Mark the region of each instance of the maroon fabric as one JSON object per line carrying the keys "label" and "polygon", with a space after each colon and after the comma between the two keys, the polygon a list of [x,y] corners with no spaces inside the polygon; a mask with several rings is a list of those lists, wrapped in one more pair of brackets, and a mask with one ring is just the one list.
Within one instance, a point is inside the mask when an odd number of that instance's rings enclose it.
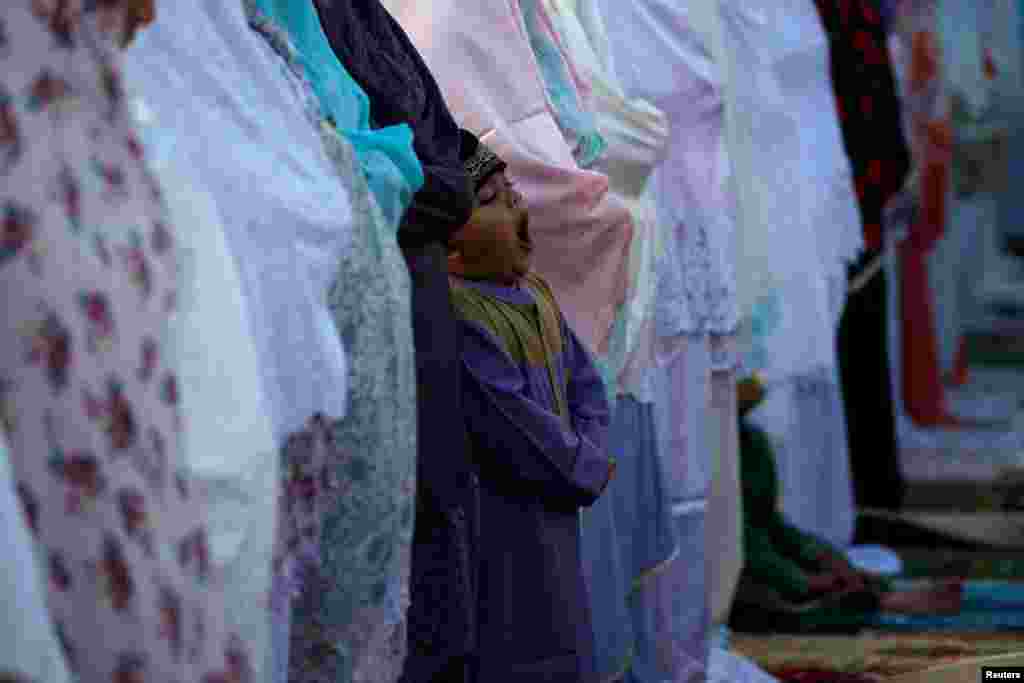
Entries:
{"label": "maroon fabric", "polygon": [[836,671],[819,669],[784,669],[771,672],[781,683],[878,683],[882,678],[876,675],[855,673],[848,673]]}

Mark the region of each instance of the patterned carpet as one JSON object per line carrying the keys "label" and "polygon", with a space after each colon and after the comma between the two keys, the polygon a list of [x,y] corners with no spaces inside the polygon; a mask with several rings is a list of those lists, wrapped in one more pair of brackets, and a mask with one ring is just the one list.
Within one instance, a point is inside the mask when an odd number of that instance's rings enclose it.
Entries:
{"label": "patterned carpet", "polygon": [[[933,633],[888,631],[872,631],[853,636],[757,635],[734,633],[731,638],[732,649],[786,683],[873,683],[975,658],[1024,652],[1024,630],[993,632],[955,632]],[[986,457],[984,449],[961,449],[956,454],[937,449],[923,454],[919,464],[923,476],[915,476],[913,452],[903,452],[902,464],[911,482],[905,511],[961,513],[993,513],[1024,520],[1024,450]],[[909,579],[961,577],[977,581],[1024,582],[1024,548],[998,548],[1002,543],[985,544],[985,533],[962,535],[964,524],[922,532],[918,525],[870,518],[858,525],[859,543],[879,543],[896,549],[904,563],[903,576]],[[973,387],[987,394],[1003,396],[1016,399],[1016,414],[1011,431],[1024,435],[1024,326],[971,340]],[[971,403],[970,390],[962,398]]]}
{"label": "patterned carpet", "polygon": [[969,658],[1004,654],[1024,650],[1024,633],[1014,634],[944,634],[940,636],[925,636],[914,634],[867,633],[857,636],[749,636],[735,633],[732,639],[733,650],[748,658],[773,675],[783,674],[786,680],[795,683],[808,683],[812,680],[825,680],[798,676],[799,672],[829,672],[837,674],[857,674],[864,680],[881,680],[888,677],[915,672]]}
{"label": "patterned carpet", "polygon": [[[969,659],[1024,651],[1024,631],[1003,632],[935,633],[866,632],[855,636],[762,636],[734,633],[731,640],[734,651],[748,658],[784,683],[871,683]],[[934,549],[899,550],[904,563],[904,576],[911,579],[960,576],[975,580],[1024,581],[1024,558],[1020,552],[992,551],[967,551]]]}

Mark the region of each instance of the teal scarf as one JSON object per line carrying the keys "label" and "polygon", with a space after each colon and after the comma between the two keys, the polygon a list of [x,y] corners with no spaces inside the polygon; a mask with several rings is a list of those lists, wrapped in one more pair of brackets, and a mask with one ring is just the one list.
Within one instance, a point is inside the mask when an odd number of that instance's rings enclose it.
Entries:
{"label": "teal scarf", "polygon": [[255,7],[264,17],[286,33],[298,54],[298,59],[319,103],[323,115],[353,147],[368,184],[389,226],[395,231],[414,194],[423,186],[424,178],[422,167],[412,147],[413,137],[411,128],[404,124],[376,129],[372,128],[369,98],[349,74],[330,47],[311,0],[252,0]]}

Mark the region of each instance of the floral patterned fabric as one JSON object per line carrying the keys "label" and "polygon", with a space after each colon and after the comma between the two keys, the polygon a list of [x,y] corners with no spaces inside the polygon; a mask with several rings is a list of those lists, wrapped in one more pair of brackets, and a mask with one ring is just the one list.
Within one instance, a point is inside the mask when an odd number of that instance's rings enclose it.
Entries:
{"label": "floral patterned fabric", "polygon": [[[383,683],[398,679],[406,648],[405,627],[413,527],[417,443],[415,366],[411,322],[409,277],[394,236],[376,253],[368,248],[373,222],[384,222],[349,155],[347,168],[357,223],[356,238],[367,237],[363,247],[354,249],[341,263],[341,273],[330,294],[330,305],[351,358],[349,405],[347,417],[333,426],[334,438],[344,445],[345,457],[328,463],[329,470],[339,483],[335,494],[327,501],[322,536],[325,585],[315,592],[318,602],[316,621],[339,632],[338,646],[346,656],[339,661],[352,664],[352,682]],[[337,677],[331,683],[341,683],[345,677]]]}
{"label": "floral patterned fabric", "polygon": [[538,7],[556,29],[571,72],[575,74],[580,104],[592,109],[599,133],[607,143],[605,151],[596,161],[594,169],[608,176],[610,191],[620,198],[634,216],[634,233],[630,248],[626,302],[619,309],[606,354],[597,360],[603,367],[610,400],[614,401],[619,393],[630,393],[648,402],[652,399],[645,390],[644,374],[652,361],[652,348],[655,276],[655,263],[665,236],[665,226],[658,219],[650,178],[654,169],[663,159],[669,134],[668,118],[647,101],[628,98],[612,69],[603,20],[595,4],[585,2],[571,7],[566,3],[543,0]]}
{"label": "floral patterned fabric", "polygon": [[[761,370],[769,381],[833,365],[834,299],[823,264],[836,250],[840,227],[822,226],[816,217],[842,188],[838,180],[817,177],[805,152],[819,129],[828,125],[828,112],[819,111],[812,122],[802,110],[799,88],[802,82],[814,96],[828,70],[821,60],[824,44],[805,17],[808,8],[793,2],[722,1],[690,4],[688,17],[718,69],[725,114],[723,137],[732,170],[731,194],[735,194],[736,234],[734,241],[739,308],[743,319],[738,341],[746,371]],[[819,151],[830,165],[843,150],[837,134]],[[833,107],[830,85],[823,89],[829,107]],[[859,228],[850,234],[859,238]]]}
{"label": "floral patterned fabric", "polygon": [[204,683],[231,683],[252,680],[245,645],[226,632],[217,577],[209,556],[203,506],[193,490],[181,447],[182,415],[176,370],[168,349],[177,298],[177,263],[174,227],[166,220],[161,190],[147,170],[126,109],[118,66],[108,31],[116,30],[120,3],[106,3],[100,14],[66,15],[64,3],[13,0],[0,9],[4,166],[0,202],[4,212],[3,247],[0,253],[0,371],[2,414],[19,498],[47,580],[49,611],[69,669],[83,683],[151,680]]}
{"label": "floral patterned fabric", "polygon": [[539,0],[519,0],[527,35],[544,83],[552,111],[580,167],[589,169],[603,154],[607,145],[600,132],[592,111],[587,107],[578,88],[581,81],[578,75],[574,79],[573,66],[565,53],[565,45],[557,34],[547,7]]}
{"label": "floral patterned fabric", "polygon": [[[656,416],[657,444],[668,497],[674,505],[672,522],[679,546],[679,557],[650,578],[643,596],[657,631],[656,643],[663,678],[694,680],[706,677],[712,594],[731,595],[740,535],[725,522],[736,519],[736,496],[731,496],[714,473],[728,470],[718,465],[717,426],[729,417],[715,401],[712,368],[731,369],[731,348],[724,342],[736,328],[738,315],[730,248],[734,214],[727,184],[729,169],[721,139],[724,116],[717,70],[690,23],[686,8],[654,3],[583,3],[601,5],[607,16],[610,45],[622,70],[624,90],[629,97],[649,97],[665,114],[671,126],[665,162],[655,170],[650,185],[658,205],[658,218],[665,226],[655,267],[652,343],[658,366],[647,373]],[[718,535],[709,534],[704,510],[713,490],[722,494],[714,499]],[[653,662],[637,657],[636,673],[650,677]]]}
{"label": "floral patterned fabric", "polygon": [[[344,419],[333,421],[314,420],[308,431],[291,439],[282,464],[289,469],[281,492],[286,534],[281,540],[288,550],[278,556],[303,565],[281,574],[293,580],[287,589],[297,598],[292,610],[288,680],[305,683],[384,682],[398,680],[406,651],[405,611],[407,606],[414,505],[416,450],[415,372],[410,307],[410,279],[395,236],[395,226],[381,214],[352,145],[325,121],[320,132],[339,181],[348,189],[353,210],[352,248],[341,254],[338,274],[327,299],[349,358],[348,411]],[[250,16],[261,34],[271,40],[297,79],[303,75],[290,47],[277,39],[285,36],[271,19],[250,9]]]}
{"label": "floral patterned fabric", "polygon": [[198,0],[179,0],[162,7],[157,21],[133,49],[131,71],[162,125],[176,129],[176,154],[187,161],[196,181],[213,197],[223,224],[229,250],[240,272],[275,439],[284,473],[274,565],[276,582],[272,623],[273,681],[288,680],[292,596],[316,579],[329,496],[334,490],[329,465],[346,461],[333,422],[345,417],[350,368],[328,296],[350,248],[356,219],[347,187],[337,181],[336,165],[322,137],[320,104],[297,70],[284,35],[264,27],[254,33],[242,3],[209,3]]}
{"label": "floral patterned fabric", "polygon": [[723,144],[725,117],[720,67],[713,59],[709,49],[695,29],[688,9],[682,5],[669,8],[658,2],[651,6],[604,2],[612,41],[621,44],[622,59],[616,60],[626,94],[648,99],[668,116],[671,133],[663,164],[655,171],[653,183],[660,219],[668,222],[674,232],[675,256],[680,262],[683,308],[673,316],[679,327],[668,334],[732,334],[740,321],[734,271],[735,255],[732,250],[735,213],[729,186],[730,166]]}

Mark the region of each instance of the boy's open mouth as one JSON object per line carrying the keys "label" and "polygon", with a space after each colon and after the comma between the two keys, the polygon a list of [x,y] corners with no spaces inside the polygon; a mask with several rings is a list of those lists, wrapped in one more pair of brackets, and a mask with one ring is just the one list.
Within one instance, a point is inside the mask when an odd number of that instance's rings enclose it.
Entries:
{"label": "boy's open mouth", "polygon": [[520,221],[517,229],[517,233],[522,249],[527,253],[532,252],[532,241],[529,233],[528,218],[524,216]]}

